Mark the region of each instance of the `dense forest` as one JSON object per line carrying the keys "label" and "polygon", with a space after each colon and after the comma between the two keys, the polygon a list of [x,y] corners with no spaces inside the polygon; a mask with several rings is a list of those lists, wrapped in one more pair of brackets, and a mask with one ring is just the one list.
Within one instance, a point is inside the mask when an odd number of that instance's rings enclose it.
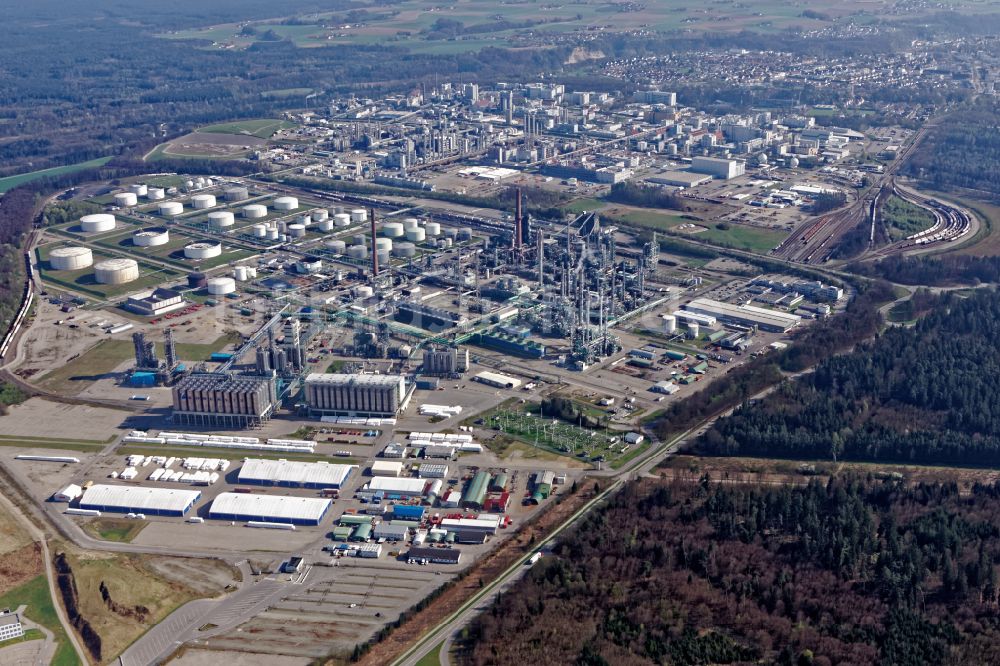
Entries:
{"label": "dense forest", "polygon": [[954,113],[931,129],[920,149],[912,154],[905,165],[904,172],[918,179],[926,186],[939,190],[945,190],[956,187],[981,191],[994,195],[998,194],[997,184],[1000,179],[1000,102],[992,98],[983,97],[962,110]]}
{"label": "dense forest", "polygon": [[1000,293],[985,288],[966,298],[952,294],[939,297],[937,305],[912,328],[893,328],[849,354],[827,359],[813,373],[787,383],[765,399],[741,407],[729,417],[719,420],[696,444],[696,451],[714,455],[761,455],[783,457],[895,461],[983,465],[1000,465],[1000,363]]}
{"label": "dense forest", "polygon": [[686,206],[681,198],[661,187],[649,186],[633,182],[628,181],[614,184],[606,197],[608,201],[642,207],[659,208],[678,210],[685,210]]}
{"label": "dense forest", "polygon": [[914,256],[894,255],[878,261],[852,264],[847,269],[854,273],[879,278],[902,284],[936,286],[969,285],[1000,282],[1000,257],[992,256],[980,257],[964,255],[947,254],[938,256],[922,255]]}
{"label": "dense forest", "polygon": [[1000,662],[997,565],[1000,552],[1000,486],[976,485],[968,496],[961,496],[956,485],[907,485],[848,476],[801,486],[766,487],[714,483],[709,479],[630,483],[609,505],[594,512],[470,626],[460,662],[471,665],[572,664],[591,666],[666,664],[673,665],[760,663],[785,665],[878,664],[884,666],[922,666],[928,664],[994,664]]}

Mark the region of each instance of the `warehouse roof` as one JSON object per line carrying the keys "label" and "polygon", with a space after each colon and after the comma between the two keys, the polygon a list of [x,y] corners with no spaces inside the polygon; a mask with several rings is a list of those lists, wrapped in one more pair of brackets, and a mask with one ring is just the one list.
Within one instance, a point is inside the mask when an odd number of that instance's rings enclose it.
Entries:
{"label": "warehouse roof", "polygon": [[94,485],[85,491],[80,502],[81,506],[108,506],[131,509],[139,511],[173,511],[182,512],[201,497],[200,491],[190,490],[132,486]]}
{"label": "warehouse roof", "polygon": [[275,496],[226,492],[219,495],[213,502],[210,508],[210,516],[227,515],[260,517],[289,520],[320,521],[332,502],[328,499],[285,496]]}
{"label": "warehouse roof", "polygon": [[519,387],[522,383],[519,379],[502,374],[488,371],[483,371],[475,375],[475,379],[481,382],[500,387],[515,388]]}
{"label": "warehouse roof", "polygon": [[484,516],[474,519],[463,518],[459,519],[442,519],[441,524],[442,528],[467,529],[475,529],[498,530],[500,523],[500,515],[495,516]]}
{"label": "warehouse roof", "polygon": [[728,319],[746,322],[750,322],[788,330],[801,322],[801,317],[793,314],[747,305],[735,305],[710,299],[696,298],[685,306],[689,310]]}
{"label": "warehouse roof", "polygon": [[264,481],[319,486],[339,487],[357,466],[342,464],[332,464],[325,462],[304,462],[280,460],[247,459],[239,471],[239,482]]}
{"label": "warehouse roof", "polygon": [[404,381],[401,375],[324,373],[309,373],[305,380],[305,384],[319,384],[367,386],[393,387],[398,386]]}
{"label": "warehouse roof", "polygon": [[368,484],[368,490],[374,491],[422,493],[428,482],[423,479],[384,477],[374,477]]}

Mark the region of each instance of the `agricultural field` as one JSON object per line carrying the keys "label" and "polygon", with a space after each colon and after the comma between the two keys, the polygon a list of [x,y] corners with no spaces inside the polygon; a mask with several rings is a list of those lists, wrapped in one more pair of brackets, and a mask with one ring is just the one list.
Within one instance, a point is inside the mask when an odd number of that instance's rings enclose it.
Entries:
{"label": "agricultural field", "polygon": [[[214,134],[250,136],[260,139],[270,139],[278,130],[295,128],[296,124],[288,121],[272,119],[262,119],[258,120],[247,120],[207,126],[198,129],[199,134]],[[272,91],[272,94],[283,93],[287,96],[293,96],[297,93],[312,90],[307,88]]]}
{"label": "agricultural field", "polygon": [[[672,233],[712,244],[764,254],[779,244],[788,236],[787,232],[731,223],[722,229],[714,223],[694,221],[689,217],[680,214],[621,207],[614,207],[601,214],[610,221],[631,226]],[[681,224],[695,225],[693,229],[677,229]]]}

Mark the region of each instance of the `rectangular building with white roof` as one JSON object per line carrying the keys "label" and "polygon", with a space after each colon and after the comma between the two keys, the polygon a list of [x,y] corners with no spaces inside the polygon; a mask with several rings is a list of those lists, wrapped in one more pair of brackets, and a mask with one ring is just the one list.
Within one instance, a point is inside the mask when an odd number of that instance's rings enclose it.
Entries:
{"label": "rectangular building with white roof", "polygon": [[332,506],[331,500],[320,498],[266,495],[239,493],[221,493],[213,502],[210,508],[209,518],[234,521],[253,521],[283,523],[298,525],[318,525]]}
{"label": "rectangular building with white roof", "polygon": [[239,471],[238,479],[240,483],[273,486],[312,488],[340,488],[357,466],[342,464],[332,464],[325,462],[305,462],[280,460],[247,459]]}
{"label": "rectangular building with white roof", "polygon": [[200,491],[191,490],[130,486],[119,486],[99,484],[90,487],[84,493],[79,504],[80,509],[125,513],[140,513],[161,516],[184,516],[202,496]]}

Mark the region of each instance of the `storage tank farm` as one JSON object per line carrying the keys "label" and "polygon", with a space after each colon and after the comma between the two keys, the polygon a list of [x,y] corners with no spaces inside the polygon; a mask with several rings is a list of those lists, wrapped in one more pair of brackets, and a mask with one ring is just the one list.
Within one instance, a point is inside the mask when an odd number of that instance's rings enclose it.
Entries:
{"label": "storage tank farm", "polygon": [[133,245],[140,247],[151,247],[164,245],[169,243],[169,230],[163,227],[156,227],[140,230],[133,235]]}
{"label": "storage tank farm", "polygon": [[136,260],[125,258],[113,258],[99,262],[94,265],[95,273],[95,280],[100,284],[113,285],[124,284],[138,279],[139,275],[139,269]]}
{"label": "storage tank farm", "polygon": [[79,246],[68,246],[53,249],[49,254],[48,260],[50,265],[53,270],[67,271],[80,270],[88,267],[93,264],[93,254],[90,248]]}
{"label": "storage tank farm", "polygon": [[101,233],[111,231],[116,228],[116,219],[113,215],[105,213],[97,213],[84,216],[80,218],[80,225],[84,233]]}

